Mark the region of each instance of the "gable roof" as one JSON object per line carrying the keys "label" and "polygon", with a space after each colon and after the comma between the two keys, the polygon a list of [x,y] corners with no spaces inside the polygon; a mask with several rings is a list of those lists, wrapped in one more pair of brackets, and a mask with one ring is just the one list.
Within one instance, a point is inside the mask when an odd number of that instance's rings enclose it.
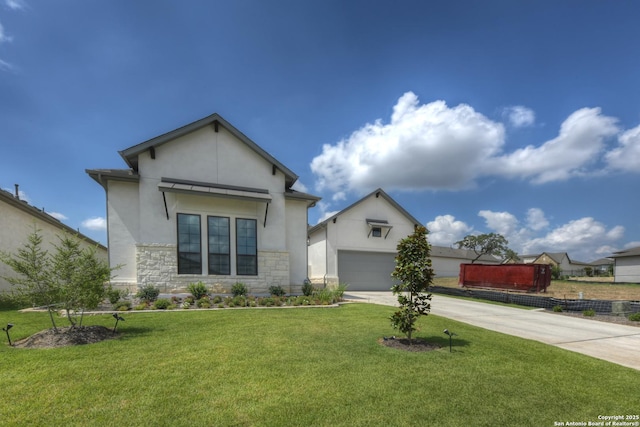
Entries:
{"label": "gable roof", "polygon": [[322,228],[329,222],[365,201],[367,199],[373,196],[383,198],[415,225],[419,225],[420,221],[415,218],[384,191],[380,187],[374,191],[330,217],[310,228],[308,233],[313,233],[319,229]]}
{"label": "gable roof", "polygon": [[41,210],[14,196],[10,193],[4,190],[0,189],[0,201],[12,206],[18,209],[36,219],[38,219],[50,224],[61,230],[77,236],[88,243],[104,250],[108,250],[105,246],[98,242],[79,232],[79,230],[75,230],[47,213],[43,209]]}
{"label": "gable roof", "polygon": [[133,146],[118,152],[133,171],[138,171],[138,156],[144,152],[155,148],[182,136],[207,126],[213,126],[217,132],[218,126],[223,127],[238,139],[276,168],[283,172],[285,176],[286,187],[289,188],[297,181],[298,176],[241,132],[218,114],[217,112],[211,115],[166,133]]}
{"label": "gable roof", "polygon": [[618,258],[625,257],[640,256],[640,246],[638,247],[630,248],[626,250],[615,252],[611,256],[611,258]]}
{"label": "gable roof", "polygon": [[[448,247],[440,246],[435,246],[431,245],[431,258],[437,257],[442,258],[446,258],[463,259],[471,261],[476,259],[477,255],[474,251],[466,249],[460,249]],[[501,260],[491,255],[484,254],[475,261],[497,263]]]}

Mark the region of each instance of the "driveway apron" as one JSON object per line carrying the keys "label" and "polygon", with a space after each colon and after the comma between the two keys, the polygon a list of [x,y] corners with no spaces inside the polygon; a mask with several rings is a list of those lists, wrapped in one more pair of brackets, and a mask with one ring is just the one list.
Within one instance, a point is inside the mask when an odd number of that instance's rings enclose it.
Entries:
{"label": "driveway apron", "polygon": [[[542,309],[529,310],[460,299],[437,295],[433,295],[431,313],[440,316],[498,332],[533,340],[590,356],[635,369],[640,370],[640,327],[630,326],[560,315],[547,312]],[[347,300],[373,303],[384,305],[397,306],[397,300],[391,292],[349,292],[344,295]]]}

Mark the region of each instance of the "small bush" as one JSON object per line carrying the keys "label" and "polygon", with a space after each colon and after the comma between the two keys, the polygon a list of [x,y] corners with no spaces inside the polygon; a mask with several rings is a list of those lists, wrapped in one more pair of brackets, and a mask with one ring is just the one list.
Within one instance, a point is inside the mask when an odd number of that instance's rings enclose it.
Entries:
{"label": "small bush", "polygon": [[188,296],[190,297],[186,297],[183,302],[186,303],[190,304],[194,304],[195,300],[196,301],[193,296]]}
{"label": "small bush", "polygon": [[558,305],[557,305],[552,308],[553,312],[561,312],[563,311],[562,306]]}
{"label": "small bush", "polygon": [[231,290],[232,294],[234,297],[239,296],[246,296],[248,292],[248,290],[245,284],[238,282],[233,285]]}
{"label": "small bush", "polygon": [[193,283],[188,285],[188,290],[193,296],[196,300],[198,300],[208,294],[208,290],[206,286],[203,282],[196,282],[198,283]]}
{"label": "small bush", "polygon": [[152,285],[146,285],[138,290],[136,297],[143,301],[151,303],[155,301],[158,297],[160,293],[160,289]]}
{"label": "small bush", "polygon": [[302,291],[303,295],[308,297],[312,295],[314,291],[314,288],[310,281],[305,281],[303,285],[302,286]]}
{"label": "small bush", "polygon": [[107,297],[109,300],[111,304],[115,304],[120,300],[124,298],[128,295],[128,291],[126,290],[114,289],[110,284],[106,292]]}
{"label": "small bush", "polygon": [[214,304],[218,304],[222,302],[222,297],[218,295],[217,295],[213,297],[212,302]]}
{"label": "small bush", "polygon": [[197,304],[196,302],[197,307],[202,308],[209,308],[211,307],[211,303],[208,297],[205,296],[197,300]]}
{"label": "small bush", "polygon": [[269,292],[271,296],[280,297],[282,297],[286,295],[286,293],[284,289],[279,285],[269,286]]}
{"label": "small bush", "polygon": [[126,311],[130,309],[131,309],[131,301],[125,300],[122,300],[118,301],[112,305],[113,309],[117,311]]}
{"label": "small bush", "polygon": [[191,305],[189,302],[185,301],[181,303],[180,306],[183,309],[188,309],[192,306]]}
{"label": "small bush", "polygon": [[632,321],[640,321],[640,312],[636,312],[638,313],[634,313],[628,316],[628,319]]}
{"label": "small bush", "polygon": [[220,303],[219,305],[218,303],[218,308],[223,308],[226,306],[222,303]]}
{"label": "small bush", "polygon": [[230,304],[230,306],[244,307],[247,305],[246,300],[247,299],[243,296],[237,296],[233,298]]}
{"label": "small bush", "polygon": [[146,310],[148,307],[147,303],[144,303],[144,302],[135,306],[134,309],[135,310],[139,311],[140,310]]}
{"label": "small bush", "polygon": [[590,308],[590,309],[585,310],[582,312],[583,316],[590,317],[592,317],[596,315],[596,313],[594,309]]}
{"label": "small bush", "polygon": [[165,298],[160,298],[162,299],[157,299],[153,304],[153,308],[156,309],[166,309],[171,305],[171,301],[170,300]]}

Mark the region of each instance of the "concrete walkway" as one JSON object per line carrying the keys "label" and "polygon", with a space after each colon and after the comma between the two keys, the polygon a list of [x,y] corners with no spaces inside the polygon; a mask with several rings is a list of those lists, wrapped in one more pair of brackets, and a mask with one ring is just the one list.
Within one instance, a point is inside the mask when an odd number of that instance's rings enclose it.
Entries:
{"label": "concrete walkway", "polygon": [[[529,310],[471,301],[433,294],[431,314],[444,317],[490,330],[537,341],[580,353],[635,369],[640,370],[640,327],[628,326],[554,314],[541,309]],[[384,305],[397,306],[397,299],[389,292],[346,292],[345,299]]]}

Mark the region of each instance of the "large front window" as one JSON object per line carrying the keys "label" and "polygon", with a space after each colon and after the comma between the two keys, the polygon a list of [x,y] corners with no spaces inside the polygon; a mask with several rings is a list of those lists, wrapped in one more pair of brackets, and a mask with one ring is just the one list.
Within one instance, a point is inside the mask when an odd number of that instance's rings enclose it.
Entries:
{"label": "large front window", "polygon": [[230,275],[230,231],[229,218],[208,216],[208,272],[212,275]]}
{"label": "large front window", "polygon": [[178,230],[178,274],[202,274],[201,247],[200,216],[188,214],[177,214]]}
{"label": "large front window", "polygon": [[257,221],[253,219],[244,219],[236,218],[236,266],[238,275],[257,275]]}

